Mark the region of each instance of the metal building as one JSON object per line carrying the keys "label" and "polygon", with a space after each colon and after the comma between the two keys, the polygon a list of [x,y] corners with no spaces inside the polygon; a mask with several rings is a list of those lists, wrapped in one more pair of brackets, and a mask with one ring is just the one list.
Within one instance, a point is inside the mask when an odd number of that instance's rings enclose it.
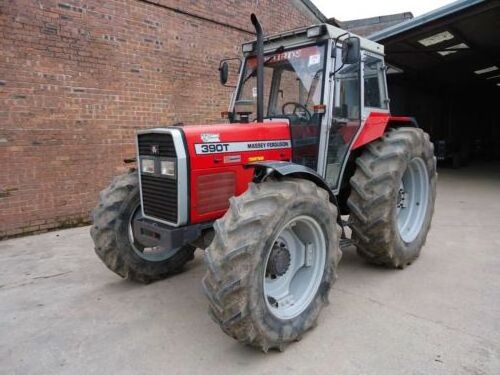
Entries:
{"label": "metal building", "polygon": [[500,159],[500,123],[498,115],[498,108],[500,104],[500,0],[460,0],[423,15],[387,28],[370,35],[370,38],[385,45],[386,59],[390,67],[388,78],[391,96],[391,109],[394,114],[402,113],[414,115],[422,127],[430,132],[437,149],[438,156],[458,166],[472,159]]}

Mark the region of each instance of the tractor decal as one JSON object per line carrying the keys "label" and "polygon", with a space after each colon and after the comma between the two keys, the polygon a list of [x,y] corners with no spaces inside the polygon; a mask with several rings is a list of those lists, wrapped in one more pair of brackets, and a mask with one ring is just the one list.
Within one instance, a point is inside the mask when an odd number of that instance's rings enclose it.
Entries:
{"label": "tractor decal", "polygon": [[210,154],[217,153],[240,152],[259,150],[270,150],[275,149],[290,148],[291,144],[290,140],[277,140],[273,141],[242,142],[215,143],[195,144],[196,154]]}

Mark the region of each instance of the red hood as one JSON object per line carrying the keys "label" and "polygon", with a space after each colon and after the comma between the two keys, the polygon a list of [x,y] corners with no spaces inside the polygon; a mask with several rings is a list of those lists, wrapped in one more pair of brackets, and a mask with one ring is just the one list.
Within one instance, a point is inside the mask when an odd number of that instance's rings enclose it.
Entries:
{"label": "red hood", "polygon": [[253,140],[269,140],[290,139],[289,125],[285,122],[267,122],[265,123],[254,123],[240,124],[242,123],[228,124],[200,125],[188,125],[181,128],[185,134],[189,144],[194,143],[203,143],[202,134],[206,134],[219,135],[219,140],[209,141],[210,142],[229,142]]}
{"label": "red hood", "polygon": [[223,215],[228,206],[228,199],[232,196],[237,196],[245,192],[252,180],[254,171],[244,167],[249,163],[268,160],[280,160],[287,161],[291,160],[291,142],[289,125],[285,122],[267,122],[265,123],[197,125],[180,127],[185,135],[189,155],[191,208],[190,217],[192,223],[202,222],[216,219]]}
{"label": "red hood", "polygon": [[[276,151],[286,149],[287,158],[291,151],[290,132],[289,125],[284,122],[267,122],[265,123],[198,125],[183,126],[182,129],[186,137],[188,151],[191,158],[191,165],[193,169],[202,168],[206,168],[211,165],[215,166],[213,160],[219,156],[240,155],[241,159],[241,165],[251,161],[256,152],[267,160],[271,157],[276,157]],[[284,141],[278,143],[272,141]]]}

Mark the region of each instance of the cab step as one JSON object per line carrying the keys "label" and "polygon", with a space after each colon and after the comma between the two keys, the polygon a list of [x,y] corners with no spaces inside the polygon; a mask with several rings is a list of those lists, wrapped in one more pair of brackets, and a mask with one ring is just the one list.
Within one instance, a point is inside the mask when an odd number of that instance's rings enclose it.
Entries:
{"label": "cab step", "polygon": [[344,238],[340,240],[340,246],[341,250],[347,249],[348,248],[352,246],[355,246],[352,240],[348,238]]}

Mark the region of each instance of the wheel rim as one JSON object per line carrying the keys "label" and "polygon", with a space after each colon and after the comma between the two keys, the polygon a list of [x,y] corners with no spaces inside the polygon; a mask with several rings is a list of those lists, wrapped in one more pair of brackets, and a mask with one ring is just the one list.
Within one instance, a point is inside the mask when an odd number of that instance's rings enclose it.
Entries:
{"label": "wheel rim", "polygon": [[156,262],[164,261],[169,258],[176,253],[178,249],[170,249],[161,246],[147,247],[141,244],[140,241],[135,238],[133,228],[133,222],[135,219],[139,219],[143,217],[141,207],[142,206],[138,205],[133,212],[135,212],[131,216],[129,221],[128,232],[129,242],[132,248],[137,255],[141,258],[147,261]]}
{"label": "wheel rim", "polygon": [[420,158],[414,158],[409,163],[407,169],[404,173],[400,185],[397,201],[397,219],[398,229],[401,239],[407,243],[412,243],[421,231],[425,218],[428,206],[429,186],[428,172],[424,161]]}
{"label": "wheel rim", "polygon": [[299,216],[289,221],[281,230],[274,240],[272,246],[269,250],[265,265],[264,284],[265,301],[270,312],[279,319],[291,319],[301,314],[313,301],[323,277],[326,259],[326,240],[320,225],[316,220],[309,216]]}

